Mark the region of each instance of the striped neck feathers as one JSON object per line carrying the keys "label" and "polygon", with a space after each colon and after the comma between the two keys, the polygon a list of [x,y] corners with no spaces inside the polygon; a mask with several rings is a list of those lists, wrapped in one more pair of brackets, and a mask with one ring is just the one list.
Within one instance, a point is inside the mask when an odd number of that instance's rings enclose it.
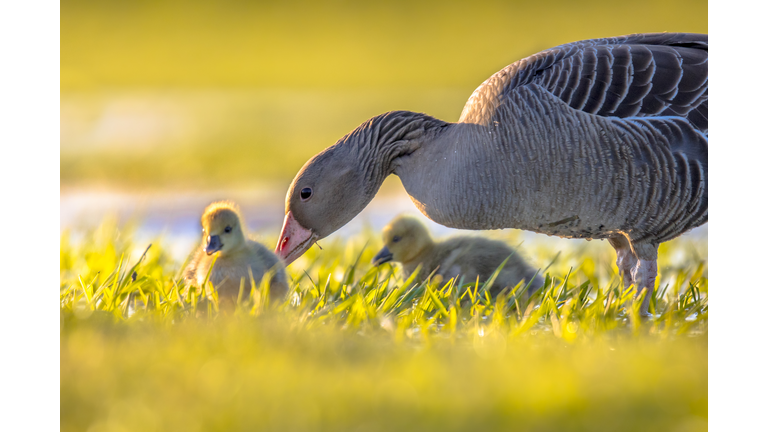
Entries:
{"label": "striped neck feathers", "polygon": [[425,140],[430,139],[449,123],[424,114],[407,111],[392,111],[372,118],[365,122],[341,140],[355,145],[358,162],[363,170],[366,181],[366,192],[374,194],[386,177],[394,172],[396,159],[410,154],[417,150]]}

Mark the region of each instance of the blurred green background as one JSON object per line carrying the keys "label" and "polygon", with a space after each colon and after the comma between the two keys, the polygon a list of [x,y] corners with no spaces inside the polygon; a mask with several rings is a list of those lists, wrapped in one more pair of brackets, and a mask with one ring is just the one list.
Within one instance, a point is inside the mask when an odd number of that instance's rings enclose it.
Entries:
{"label": "blurred green background", "polygon": [[[151,242],[150,265],[140,268],[138,281],[153,277],[159,286],[167,286],[198,239],[200,211],[213,199],[233,199],[242,205],[250,226],[267,234],[259,239],[272,246],[283,217],[283,197],[290,180],[306,160],[372,116],[398,108],[423,112],[455,122],[471,92],[496,71],[532,53],[576,40],[641,32],[707,32],[707,1],[402,1],[365,3],[357,1],[61,1],[61,290],[75,292],[127,261],[133,264]],[[373,320],[351,327],[305,318],[301,310],[253,318],[164,315],[161,307],[116,324],[90,309],[78,317],[83,298],[61,313],[61,430],[115,431],[140,430],[271,430],[464,430],[478,428],[512,430],[707,430],[707,316],[674,315],[684,330],[667,336],[662,321],[632,331],[627,319],[604,318],[587,323],[575,344],[552,334],[555,325],[546,320],[521,337],[498,338],[516,329],[513,319],[485,324],[479,319],[459,323],[465,339],[441,341],[439,326],[430,331],[423,323],[409,324],[406,341],[395,343],[385,327]],[[558,278],[570,274],[576,284],[582,271],[615,276],[614,255],[606,243],[559,239],[508,231],[506,239],[527,249],[536,268],[550,265]],[[372,228],[355,237],[340,229],[341,242],[326,240],[321,256],[340,278],[365,246],[375,251],[379,227],[400,211],[416,211],[394,177],[387,180],[379,195],[355,221],[368,220]],[[659,282],[681,285],[694,270],[706,278],[706,231],[662,246]],[[107,228],[112,213],[137,217],[139,229]],[[69,233],[71,228],[83,223],[98,227],[104,242]],[[500,333],[488,333],[504,353],[488,357],[481,325]],[[289,268],[297,279],[308,266],[300,261]],[[606,290],[612,281],[593,282]],[[324,281],[312,268],[307,275]],[[104,269],[93,263],[110,262]]]}
{"label": "blurred green background", "polygon": [[396,109],[421,111],[449,121],[457,120],[465,102],[473,90],[494,72],[521,58],[553,46],[577,40],[642,32],[707,32],[707,1],[613,1],[404,1],[382,2],[337,1],[132,1],[61,1],[61,192],[86,189],[135,190],[194,190],[264,185],[282,190],[307,159],[373,115]]}

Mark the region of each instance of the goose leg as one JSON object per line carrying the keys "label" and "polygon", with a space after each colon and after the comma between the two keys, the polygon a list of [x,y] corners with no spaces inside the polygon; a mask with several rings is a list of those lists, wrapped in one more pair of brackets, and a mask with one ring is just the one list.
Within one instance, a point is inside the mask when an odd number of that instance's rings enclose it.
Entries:
{"label": "goose leg", "polygon": [[643,300],[640,310],[640,315],[646,317],[650,316],[648,311],[652,292],[655,286],[655,282],[657,275],[657,261],[658,245],[643,244],[641,245],[634,245],[634,250],[638,258],[638,261],[632,273],[633,278],[637,289],[636,296],[639,296],[646,289],[646,294]]}
{"label": "goose leg", "polygon": [[621,236],[622,237],[609,238],[608,241],[614,248],[617,254],[617,259],[616,263],[623,280],[625,289],[629,287],[634,281],[632,273],[636,266],[638,261],[628,241],[625,237]]}

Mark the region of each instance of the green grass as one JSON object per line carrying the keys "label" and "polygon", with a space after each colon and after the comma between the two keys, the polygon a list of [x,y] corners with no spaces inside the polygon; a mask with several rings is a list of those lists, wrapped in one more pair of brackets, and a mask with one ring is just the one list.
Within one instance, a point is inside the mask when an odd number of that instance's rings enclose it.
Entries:
{"label": "green grass", "polygon": [[[637,316],[637,302],[619,284],[611,250],[605,242],[573,242],[575,246],[556,250],[544,245],[525,245],[525,252],[546,268],[547,286],[529,300],[514,295],[524,287],[495,299],[487,298],[481,285],[432,280],[422,283],[401,279],[397,267],[372,268],[368,263],[380,245],[377,233],[363,233],[346,241],[324,242],[289,267],[294,292],[284,303],[267,305],[260,295],[266,287],[246,287],[235,312],[218,311],[213,288],[185,296],[178,274],[183,265],[164,253],[162,240],[153,244],[141,259],[147,245],[132,245],[132,229],[106,223],[76,242],[64,233],[61,243],[61,429],[72,430],[459,430],[487,428],[495,430],[707,430],[707,293],[706,240],[681,238],[662,246],[659,266],[664,280],[652,304],[657,317],[646,321]],[[516,245],[518,232],[495,233]]]}

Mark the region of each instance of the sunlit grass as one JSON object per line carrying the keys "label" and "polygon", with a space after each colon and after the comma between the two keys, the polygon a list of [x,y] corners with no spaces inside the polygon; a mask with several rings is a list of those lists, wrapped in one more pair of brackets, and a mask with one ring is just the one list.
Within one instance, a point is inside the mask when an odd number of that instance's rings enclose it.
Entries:
{"label": "sunlit grass", "polygon": [[[269,305],[260,298],[266,287],[245,285],[236,311],[219,311],[214,289],[186,291],[178,275],[183,263],[169,259],[160,240],[151,246],[131,244],[132,229],[107,223],[73,243],[65,233],[61,243],[61,370],[62,430],[256,430],[463,430],[478,428],[534,430],[707,430],[707,327],[708,323],[706,249],[701,240],[680,239],[663,246],[660,265],[664,277],[652,301],[653,319],[640,319],[632,293],[621,288],[608,244],[597,242],[559,251],[526,244],[529,255],[548,258],[545,287],[529,299],[522,295],[523,285],[494,299],[476,282],[402,280],[396,266],[371,267],[369,263],[380,244],[375,233],[363,233],[345,242],[323,243],[323,251],[315,248],[289,267],[294,289],[286,302]],[[516,233],[505,235],[514,244]]]}

